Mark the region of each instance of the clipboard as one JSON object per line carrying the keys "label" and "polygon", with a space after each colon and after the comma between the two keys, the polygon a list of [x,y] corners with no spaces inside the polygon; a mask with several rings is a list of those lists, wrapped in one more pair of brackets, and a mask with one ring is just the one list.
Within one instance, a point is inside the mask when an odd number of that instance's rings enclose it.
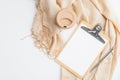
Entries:
{"label": "clipboard", "polygon": [[57,63],[71,72],[76,76],[81,79],[89,72],[92,67],[92,65],[96,59],[97,57],[105,47],[108,42],[108,40],[109,40],[107,36],[103,34],[102,29],[102,27],[98,24],[94,27],[93,27],[89,24],[86,22],[82,21],[80,25],[76,29],[69,39],[65,45],[58,54],[56,58],[55,59],[55,60]]}

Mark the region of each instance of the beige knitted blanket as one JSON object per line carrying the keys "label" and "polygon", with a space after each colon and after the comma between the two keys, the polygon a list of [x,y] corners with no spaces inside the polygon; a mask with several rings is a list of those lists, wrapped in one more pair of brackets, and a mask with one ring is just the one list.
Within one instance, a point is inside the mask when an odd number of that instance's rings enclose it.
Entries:
{"label": "beige knitted blanket", "polygon": [[[94,26],[99,23],[101,24],[104,32],[104,34],[108,36],[110,40],[108,45],[107,46],[102,52],[98,59],[97,58],[96,62],[113,46],[115,47],[114,51],[108,57],[92,72],[85,75],[84,80],[111,80],[112,74],[115,66],[117,55],[119,55],[120,53],[120,20],[116,15],[114,11],[114,9],[111,5],[110,0],[37,0],[36,4],[37,12],[34,19],[32,30],[32,35],[34,39],[35,43],[38,48],[43,50],[48,55],[52,57],[54,57],[58,54],[55,53],[63,46],[65,42],[61,33],[64,29],[60,27],[60,26],[56,24],[56,16],[59,11],[64,8],[70,7],[75,13],[77,17],[76,23],[79,24],[83,20]],[[79,80],[79,79],[69,72],[63,68],[61,68],[61,80]]]}

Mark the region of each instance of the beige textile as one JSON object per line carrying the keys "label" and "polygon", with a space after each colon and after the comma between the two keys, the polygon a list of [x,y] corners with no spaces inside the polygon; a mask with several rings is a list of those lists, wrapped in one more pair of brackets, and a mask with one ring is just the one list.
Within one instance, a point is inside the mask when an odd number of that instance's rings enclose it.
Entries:
{"label": "beige textile", "polygon": [[[36,6],[37,8],[37,12],[34,19],[32,30],[32,35],[34,39],[35,43],[37,47],[44,50],[48,55],[53,56],[53,57],[57,55],[56,52],[64,45],[65,41],[61,39],[63,38],[62,37],[60,33],[63,29],[60,28],[56,23],[56,16],[58,12],[59,11],[64,8],[69,7],[73,9],[76,14],[77,18],[77,19],[76,23],[79,24],[83,20],[89,23],[94,26],[99,23],[101,24],[104,32],[104,34],[108,36],[110,40],[108,45],[107,46],[102,52],[99,56],[96,61],[93,65],[111,48],[114,46],[115,48],[114,50],[95,70],[90,73],[86,74],[83,80],[111,80],[112,74],[115,66],[117,55],[119,55],[120,53],[120,20],[116,15],[114,11],[114,9],[111,5],[110,0],[37,0]],[[61,71],[61,80],[80,80],[72,74],[66,70],[62,68]]]}

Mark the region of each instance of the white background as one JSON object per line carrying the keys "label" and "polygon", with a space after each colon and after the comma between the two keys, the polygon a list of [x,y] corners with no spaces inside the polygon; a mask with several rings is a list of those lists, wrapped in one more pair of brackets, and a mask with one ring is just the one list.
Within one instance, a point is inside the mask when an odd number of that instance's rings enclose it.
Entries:
{"label": "white background", "polygon": [[[0,80],[59,80],[60,76],[60,67],[52,60],[50,60],[42,53],[36,48],[34,46],[33,41],[31,37],[28,37],[23,40],[20,39],[27,35],[30,35],[31,31],[32,24],[34,16],[36,11],[35,6],[35,1],[33,0],[0,0]],[[117,66],[113,76],[113,80],[120,80],[120,60],[119,58]],[[115,7],[116,5],[116,11],[120,10],[120,4],[119,6],[120,0],[112,0],[114,5]],[[120,14],[120,12],[117,13]]]}

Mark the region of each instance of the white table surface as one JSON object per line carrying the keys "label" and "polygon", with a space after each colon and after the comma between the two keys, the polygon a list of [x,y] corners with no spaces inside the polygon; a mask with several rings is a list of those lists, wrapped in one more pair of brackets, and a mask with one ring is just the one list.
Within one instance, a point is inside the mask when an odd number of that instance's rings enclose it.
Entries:
{"label": "white table surface", "polygon": [[[46,55],[45,55],[38,50],[38,49],[34,47],[33,41],[31,37],[27,37],[26,39],[22,40],[20,39],[23,38],[25,36],[30,34],[32,32],[30,32],[34,16],[36,11],[35,8],[35,4],[34,0],[0,0],[0,80],[59,80],[60,78],[60,69],[59,65],[54,62],[53,60],[49,60]],[[119,61],[117,64],[116,69],[113,76],[113,80],[120,80],[120,59],[117,60]],[[118,0],[114,0],[114,1],[115,7],[116,5],[119,2],[120,3],[120,1]],[[120,5],[118,6],[120,10]],[[115,1],[119,1],[117,2],[115,2]]]}

